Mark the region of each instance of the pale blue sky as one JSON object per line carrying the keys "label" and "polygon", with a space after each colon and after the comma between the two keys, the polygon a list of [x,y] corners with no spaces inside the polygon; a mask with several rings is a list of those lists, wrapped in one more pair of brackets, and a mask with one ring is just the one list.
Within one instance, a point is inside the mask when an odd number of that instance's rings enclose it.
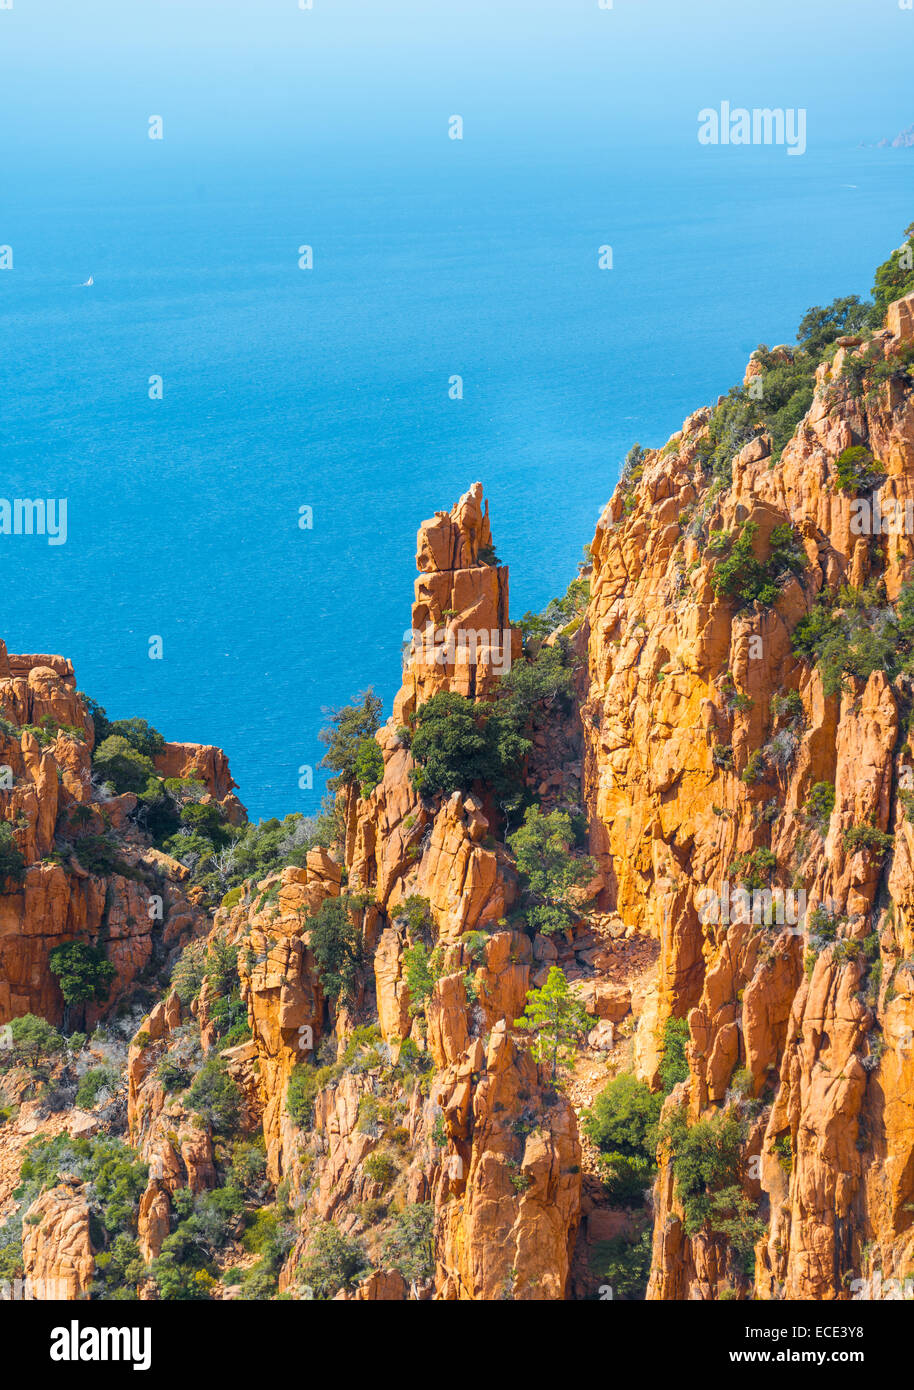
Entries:
{"label": "pale blue sky", "polygon": [[117,159],[150,111],[170,117],[168,134],[201,151],[262,150],[267,134],[273,148],[344,144],[357,149],[439,137],[441,116],[459,111],[467,118],[467,138],[559,154],[572,137],[575,147],[693,142],[696,111],[727,98],[736,105],[806,106],[811,142],[874,140],[914,121],[910,76],[914,45],[914,15],[891,0],[619,0],[609,12],[592,0],[318,0],[304,13],[291,0],[16,0],[12,11],[0,11],[0,106],[6,163],[90,146],[93,159]]}

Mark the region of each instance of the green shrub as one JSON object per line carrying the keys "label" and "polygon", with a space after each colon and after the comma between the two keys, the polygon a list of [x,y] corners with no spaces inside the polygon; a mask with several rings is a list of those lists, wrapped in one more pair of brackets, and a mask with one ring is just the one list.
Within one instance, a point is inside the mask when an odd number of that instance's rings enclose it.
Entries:
{"label": "green shrub", "polygon": [[[380,726],[380,718],[383,702],[369,689],[359,696],[360,703],[340,708],[331,712],[330,726],[321,731],[319,737],[328,749],[320,764],[335,773],[327,785],[333,790],[360,780],[359,759],[374,756],[365,752],[365,740],[370,740],[380,754],[374,736]],[[370,766],[363,761],[363,768],[367,772]]]}
{"label": "green shrub", "polygon": [[120,1081],[119,1073],[111,1066],[100,1066],[88,1070],[81,1078],[76,1095],[76,1105],[84,1109],[92,1109],[102,1094],[107,1092],[110,1097],[117,1089]]}
{"label": "green shrub", "polygon": [[111,983],[116,973],[114,965],[107,960],[102,950],[81,942],[74,941],[53,949],[49,956],[49,969],[56,977],[66,1006],[83,1005],[90,1001],[103,1001],[107,998]]}
{"label": "green shrub", "polygon": [[[565,595],[553,599],[539,614],[528,610],[515,625],[521,632],[525,653],[529,656],[545,638],[558,630],[566,631],[581,618],[586,611],[590,597],[590,583],[585,577],[579,577],[570,583]],[[561,684],[557,694],[572,693],[559,673],[566,664],[567,653],[561,640],[548,647],[541,645],[534,662],[514,663],[510,671],[522,671],[528,666],[539,667],[540,658],[547,652],[554,654],[546,658],[541,668],[512,686],[517,692],[528,678],[530,682],[548,681],[551,671]],[[502,688],[510,677],[510,673],[502,681]]]}
{"label": "green shrub", "polygon": [[114,1239],[109,1249],[97,1252],[95,1259],[95,1271],[90,1293],[93,1298],[118,1301],[135,1301],[138,1296],[135,1288],[142,1280],[146,1272],[137,1241],[127,1232],[121,1232]]}
{"label": "green shrub", "polygon": [[375,1150],[364,1160],[363,1170],[369,1179],[384,1188],[389,1187],[397,1175],[397,1166],[392,1156],[387,1152],[380,1150]]}
{"label": "green shrub", "polygon": [[70,1138],[65,1132],[50,1139],[41,1138],[30,1141],[25,1148],[20,1177],[20,1186],[14,1194],[16,1200],[24,1205],[30,1205],[41,1192],[57,1183],[60,1171],[71,1172],[86,1183],[86,1191],[95,1228],[95,1245],[108,1244],[118,1233],[135,1231],[139,1200],[148,1182],[148,1166],[139,1160],[137,1154],[119,1139],[104,1135],[86,1139]]}
{"label": "green shrub", "polygon": [[111,735],[123,737],[133,749],[146,758],[152,759],[164,749],[165,741],[163,735],[149,725],[145,719],[132,718],[125,720],[116,720],[108,725],[103,736],[96,730],[96,745],[104,737]]}
{"label": "green shrub", "polygon": [[202,986],[205,972],[204,958],[206,951],[205,941],[191,941],[181,953],[173,968],[171,982],[171,987],[177,994],[185,1009],[189,1007],[197,996]]}
{"label": "green shrub", "polygon": [[358,782],[361,796],[367,798],[384,777],[384,761],[382,751],[375,738],[371,736],[360,741],[357,749],[355,761],[355,775]]}
{"label": "green shrub", "polygon": [[351,1000],[355,995],[359,971],[364,956],[361,930],[352,920],[352,912],[358,908],[355,900],[345,896],[324,898],[317,913],[307,921],[306,928],[310,935],[310,943],[320,977],[322,991],[331,1001]]}
{"label": "green shrub", "polygon": [[63,1051],[65,1040],[55,1027],[41,1017],[29,1014],[12,1019],[9,1025],[12,1041],[12,1048],[6,1053],[0,1051],[0,1065],[6,1060],[16,1063],[20,1062],[33,1067],[41,1058],[50,1058]]}
{"label": "green shrub", "polygon": [[25,861],[15,842],[12,827],[6,821],[0,821],[0,890],[9,888],[9,884],[20,885],[24,876]]}
{"label": "green shrub", "polygon": [[416,726],[411,743],[411,753],[417,765],[412,774],[414,784],[427,796],[468,790],[474,782],[484,780],[491,766],[489,745],[480,722],[480,714],[473,702],[455,692],[440,692],[417,710],[415,721]]}
{"label": "green shrub", "polygon": [[294,1234],[283,1212],[275,1206],[261,1208],[257,1211],[251,1224],[245,1233],[242,1242],[244,1247],[248,1252],[258,1254],[272,1264],[281,1263],[294,1241]]}
{"label": "green shrub", "polygon": [[186,1096],[186,1106],[202,1116],[215,1134],[230,1134],[236,1129],[241,1111],[241,1095],[237,1084],[227,1070],[225,1061],[217,1056],[209,1056],[197,1074]]}
{"label": "green shrub", "polygon": [[806,926],[810,941],[816,952],[837,939],[837,933],[840,927],[847,922],[847,918],[835,913],[824,904],[820,904],[807,915]]}
{"label": "green shrub", "polygon": [[403,953],[403,976],[409,995],[409,1011],[411,1016],[415,1016],[423,1012],[432,993],[437,976],[433,963],[434,953],[430,955],[424,943],[419,942]]}
{"label": "green shrub", "polygon": [[687,1020],[670,1017],[666,1021],[663,1034],[663,1046],[660,1067],[660,1078],[663,1095],[669,1094],[676,1085],[688,1077],[688,1066],[686,1054],[686,1048],[689,1038],[689,1028]]}
{"label": "green shrub", "polygon": [[820,358],[838,337],[862,334],[870,323],[871,305],[861,302],[857,295],[835,299],[829,306],[822,308],[817,306],[807,311],[798,327],[797,342],[806,354]]}
{"label": "green shrub", "polygon": [[872,454],[864,446],[849,446],[842,451],[835,460],[835,489],[854,496],[866,491],[872,491],[879,477],[880,465],[876,464]]}
{"label": "green shrub", "polygon": [[772,531],[769,541],[770,554],[766,561],[758,561],[753,552],[753,542],[759,526],[753,522],[746,522],[733,540],[727,539],[726,545],[720,548],[729,550],[728,558],[719,560],[711,577],[712,588],[718,597],[735,597],[741,605],[757,601],[764,606],[769,606],[776,601],[781,583],[788,575],[800,573],[806,564],[805,553],[795,540],[792,527],[787,524],[778,525]]}
{"label": "green shrub", "polygon": [[689,1125],[682,1111],[677,1111],[661,1127],[660,1138],[669,1145],[674,1176],[676,1197],[683,1209],[683,1225],[687,1235],[692,1236],[705,1226],[712,1233],[726,1237],[747,1263],[750,1259],[756,1241],[766,1228],[739,1185],[739,1163],[743,1139],[743,1127],[733,1115],[721,1113]]}
{"label": "green shrub", "polygon": [[656,1172],[655,1163],[656,1130],[663,1098],[660,1094],[652,1095],[646,1084],[627,1074],[622,1074],[613,1079],[596,1098],[592,1108],[583,1113],[582,1130],[601,1152],[604,1177],[611,1196],[617,1200],[628,1200],[636,1197],[652,1182]]}
{"label": "green shrub", "polygon": [[842,842],[846,850],[850,853],[862,851],[874,853],[878,858],[882,858],[892,848],[894,841],[894,836],[871,825],[863,825],[844,829],[842,836]]}
{"label": "green shrub", "polygon": [[909,581],[903,586],[895,607],[888,604],[882,585],[877,581],[860,590],[846,585],[839,590],[823,592],[805,618],[797,625],[792,638],[794,652],[817,664],[821,674],[825,695],[835,695],[847,687],[851,677],[865,680],[876,670],[883,670],[890,680],[910,664],[914,634],[914,585]]}
{"label": "green shrub", "polygon": [[[873,290],[873,303],[869,320],[872,327],[877,329],[882,327],[889,304],[898,299],[914,293],[914,270],[906,263],[914,249],[914,223],[905,230],[905,243],[903,247],[893,250],[889,258],[877,268]],[[903,262],[902,254],[906,250],[908,255]]]}
{"label": "green shrub", "polygon": [[517,861],[517,867],[525,880],[528,922],[540,933],[547,935],[569,928],[580,914],[586,904],[581,901],[581,891],[594,877],[597,868],[592,858],[573,855],[571,850],[575,837],[570,817],[565,812],[555,811],[545,815],[535,806],[526,810],[522,827],[508,837],[508,843]]}
{"label": "green shrub", "polygon": [[748,786],[754,785],[765,777],[766,761],[764,753],[760,750],[754,750],[750,755],[740,779]]}
{"label": "green shrub", "polygon": [[295,1124],[301,1128],[309,1128],[313,1121],[313,1105],[318,1092],[335,1080],[341,1069],[334,1065],[318,1067],[303,1062],[295,1065],[292,1070],[286,1092],[286,1109]]}
{"label": "green shrub", "polygon": [[550,966],[545,985],[527,991],[523,1017],[514,1020],[514,1027],[530,1032],[533,1036],[532,1051],[537,1061],[550,1065],[550,1079],[555,1082],[559,1066],[567,1066],[573,1062],[577,1044],[590,1029],[590,1021],[586,1013],[570,993],[567,977],[558,966]]}
{"label": "green shrub", "polygon": [[897,381],[905,390],[914,384],[914,344],[908,342],[896,347],[886,358],[881,340],[872,343],[857,355],[849,355],[843,364],[840,379],[846,386],[849,397],[854,400],[863,400],[867,405],[876,406],[884,388],[891,381]]}
{"label": "green shrub", "polygon": [[777,859],[773,852],[765,848],[760,848],[753,851],[738,855],[729,865],[728,874],[738,880],[742,887],[749,891],[758,891],[763,889],[770,881],[772,875],[777,866]]}
{"label": "green shrub", "polygon": [[802,698],[797,690],[789,690],[785,694],[773,696],[771,702],[771,712],[775,719],[781,718],[791,721],[795,721],[803,718],[805,713]]}
{"label": "green shrub", "polygon": [[318,1227],[310,1236],[305,1257],[296,1272],[299,1285],[309,1289],[316,1300],[330,1300],[339,1290],[352,1288],[369,1269],[369,1261],[363,1246],[358,1240],[345,1236],[333,1223],[327,1222]]}
{"label": "green shrub", "polygon": [[137,793],[144,791],[150,778],[155,776],[155,769],[151,758],[140,752],[123,735],[111,734],[96,748],[93,758],[93,766],[98,775],[113,786],[118,793],[132,792]]}
{"label": "green shrub", "polygon": [[166,1055],[160,1062],[157,1068],[156,1075],[166,1093],[182,1091],[190,1085],[191,1077],[188,1068],[172,1057]]}
{"label": "green shrub", "polygon": [[262,1189],[266,1180],[266,1154],[264,1137],[261,1133],[251,1140],[239,1140],[232,1147],[230,1174],[233,1185],[243,1192],[256,1192]]}
{"label": "green shrub", "polygon": [[109,835],[83,835],[73,845],[74,852],[82,867],[90,873],[99,876],[109,876],[118,872],[121,865],[118,846]]}
{"label": "green shrub", "polygon": [[385,1267],[396,1268],[408,1282],[418,1281],[430,1278],[434,1272],[434,1208],[430,1202],[408,1204],[397,1215],[391,1228],[386,1235],[383,1247],[382,1259]]}
{"label": "green shrub", "polygon": [[836,795],[834,783],[820,782],[812,786],[803,807],[804,812],[817,827],[822,835],[826,835],[835,804]]}
{"label": "green shrub", "polygon": [[601,1285],[607,1285],[611,1288],[614,1301],[642,1300],[646,1293],[652,1258],[652,1230],[646,1223],[639,1233],[631,1239],[622,1234],[609,1239],[596,1242],[590,1253],[589,1266],[590,1272]]}

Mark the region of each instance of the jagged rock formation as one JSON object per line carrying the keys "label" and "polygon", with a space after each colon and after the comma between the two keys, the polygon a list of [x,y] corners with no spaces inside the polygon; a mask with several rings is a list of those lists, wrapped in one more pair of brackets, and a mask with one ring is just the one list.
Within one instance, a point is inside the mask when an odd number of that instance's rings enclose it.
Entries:
{"label": "jagged rock formation", "polygon": [[[380,780],[342,779],[336,835],[245,881],[208,917],[184,867],[150,846],[131,819],[135,797],[104,801],[131,874],[93,875],[56,849],[71,806],[102,816],[90,779],[93,732],[66,660],[0,655],[0,754],[14,774],[0,804],[25,862],[22,883],[0,894],[0,1021],[30,1011],[60,1021],[60,1002],[45,965],[54,942],[104,939],[121,997],[156,950],[209,933],[195,988],[173,982],[147,1009],[126,1054],[123,1123],[143,1169],[134,1224],[145,1298],[191,1200],[222,1195],[240,1149],[260,1147],[265,1184],[229,1222],[222,1279],[204,1270],[213,1297],[236,1297],[254,1255],[241,1239],[246,1220],[284,1227],[270,1290],[308,1297],[322,1235],[363,1241],[366,1263],[319,1295],[352,1301],[550,1299],[597,1296],[594,1253],[651,1221],[650,1299],[847,1299],[856,1280],[911,1277],[914,1250],[914,679],[874,660],[836,682],[796,641],[810,612],[838,626],[865,592],[877,627],[904,606],[914,558],[914,530],[861,532],[857,493],[914,511],[914,388],[907,370],[914,333],[914,296],[891,305],[882,331],[843,337],[818,371],[811,407],[777,457],[771,437],[758,431],[715,476],[711,464],[715,412],[697,410],[663,449],[643,451],[601,516],[592,546],[587,610],[541,637],[575,660],[572,709],[540,709],[521,771],[527,800],[579,812],[591,853],[568,930],[539,936],[523,917],[529,902],[491,786],[424,797],[413,779],[415,713],[440,692],[498,702],[504,655],[525,661],[480,484],[419,528],[413,629],[419,636],[409,651],[393,714],[368,747]],[[628,1068],[664,1098],[652,1204],[612,1201],[582,1114],[609,1079]],[[83,1296],[97,1276],[85,1182],[67,1174],[34,1200],[21,1251],[27,1279],[62,1278],[69,1298]],[[102,1105],[51,1113],[32,1097],[26,1068],[4,1075],[2,1100],[16,1113],[0,1130],[0,1216],[6,1216],[27,1137],[90,1134],[118,1120]],[[578,1061],[559,1086],[515,1021],[557,964],[587,1016]],[[169,743],[155,758],[160,776],[198,783],[229,824],[244,819],[223,753]],[[725,1221],[708,1191],[683,1191],[679,1145],[729,1124]],[[317,920],[330,909],[358,928],[357,986],[339,998],[322,970]],[[671,1019],[688,1026],[679,1083],[663,1080]],[[189,1083],[200,1076],[233,1092],[237,1112],[229,1121]],[[794,357],[786,345],[749,361],[746,389]],[[437,963],[420,1006],[414,967],[417,946]],[[166,900],[163,921],[150,923],[144,905],[154,879]],[[863,456],[879,469],[864,486],[847,473]],[[789,912],[805,894],[805,916],[779,920],[776,887]],[[863,372],[884,365],[878,390],[859,389]],[[420,1221],[403,1257],[400,1218]],[[230,993],[248,1022],[225,1024]]]}
{"label": "jagged rock formation", "polygon": [[30,1207],[24,1224],[23,1251],[26,1296],[42,1300],[77,1299],[86,1296],[96,1264],[90,1234],[90,1212],[79,1181],[66,1177],[59,1185],[47,1191]]}
{"label": "jagged rock formation", "polygon": [[[509,620],[508,569],[491,562],[494,555],[487,503],[483,499],[482,483],[475,483],[448,513],[439,512],[419,529],[416,562],[420,575],[416,581],[412,620],[413,637],[402,688],[394,703],[394,721],[401,725],[416,708],[444,688],[475,698],[492,690],[502,669],[500,638],[506,632],[515,657],[519,654],[520,634],[512,633]],[[479,636],[479,651],[469,643],[470,634],[488,634],[488,643]]]}
{"label": "jagged rock formation", "polygon": [[[0,641],[0,819],[12,826],[12,838],[25,863],[21,882],[0,895],[0,1024],[29,1012],[59,1023],[63,1015],[63,1001],[47,962],[54,947],[79,938],[95,946],[102,940],[115,971],[108,1007],[114,1005],[149,962],[155,938],[174,947],[203,926],[203,919],[181,889],[188,872],[167,856],[146,848],[131,830],[127,819],[137,802],[130,792],[99,802],[92,785],[93,724],[77,691],[72,663],[58,656],[9,654]],[[65,854],[57,850],[61,825],[73,824],[75,808],[84,808],[78,823],[83,831],[98,834],[110,829],[124,836],[126,870],[142,869],[134,878],[125,873],[96,874],[81,867],[76,844],[68,843]],[[197,748],[203,778],[213,772],[212,794],[228,796],[230,779],[220,750]],[[153,892],[163,899],[162,917],[150,916],[149,901]],[[90,1004],[86,1021],[92,1025],[105,1010]],[[170,749],[192,750],[193,745],[165,745],[165,760],[174,764]]]}
{"label": "jagged rock formation", "polygon": [[[822,589],[883,579],[888,600],[897,599],[914,553],[911,533],[880,539],[854,533],[852,498],[835,484],[835,462],[845,449],[862,445],[881,463],[883,505],[914,499],[914,410],[911,393],[895,378],[875,400],[851,393],[840,372],[846,360],[867,350],[857,338],[819,369],[814,405],[775,464],[765,436],[753,440],[733,461],[732,486],[714,489],[699,463],[710,412],[695,413],[663,451],[647,453],[642,477],[629,493],[619,487],[596,532],[589,627],[590,686],[583,707],[592,844],[609,886],[606,905],[662,942],[657,992],[642,1017],[637,1053],[640,1074],[655,1081],[664,1018],[688,1017],[690,1080],[666,1103],[696,1119],[725,1104],[737,1069],[748,1073],[749,1094],[765,1101],[766,1126],[746,1142],[746,1164],[754,1152],[761,1172],[744,1187],[770,1211],[768,1235],[757,1250],[756,1287],[761,1296],[822,1299],[847,1296],[847,1281],[880,1267],[886,1276],[911,1272],[914,1151],[910,1000],[910,829],[898,798],[913,756],[905,729],[910,697],[904,676],[892,684],[880,669],[840,694],[826,695],[820,671],[794,655],[790,635]],[[803,886],[810,908],[828,903],[856,943],[876,931],[882,983],[861,998],[865,960],[834,945],[808,961],[808,936],[745,922],[701,926],[701,889],[726,892],[734,861],[763,849],[773,854],[782,887]],[[661,1170],[650,1298],[715,1297],[738,1281],[721,1239],[685,1236],[667,1155]],[[763,563],[774,527],[789,525],[801,539],[807,566],[779,589],[772,605],[736,605],[713,590],[716,561],[706,542],[713,531],[736,532],[753,523],[753,554]],[[887,361],[912,338],[911,300],[894,305],[869,350]],[[821,836],[803,810],[816,783],[834,785],[834,809]],[[846,832],[860,825],[895,834],[893,857],[847,844]],[[777,710],[791,691],[799,698],[789,719]]]}

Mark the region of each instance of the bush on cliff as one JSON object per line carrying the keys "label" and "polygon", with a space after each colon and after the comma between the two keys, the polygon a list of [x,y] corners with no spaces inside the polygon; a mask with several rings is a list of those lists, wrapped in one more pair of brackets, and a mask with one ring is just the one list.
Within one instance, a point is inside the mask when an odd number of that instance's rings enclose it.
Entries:
{"label": "bush on cliff", "polygon": [[493,790],[506,814],[520,802],[523,766],[532,745],[526,733],[534,707],[540,699],[550,701],[570,686],[559,670],[560,655],[529,664],[516,664],[504,679],[495,699],[475,702],[454,692],[439,692],[417,710],[409,747],[416,765],[410,775],[414,786],[424,797],[449,796],[456,791],[468,792],[476,783]]}
{"label": "bush on cliff", "polygon": [[735,857],[728,867],[728,874],[737,881],[742,889],[751,892],[762,891],[770,882],[773,874],[777,868],[777,857],[771,850],[762,847],[750,852],[745,852]]}
{"label": "bush on cliff", "polygon": [[121,862],[118,847],[115,841],[108,835],[81,835],[73,846],[73,851],[78,862],[87,872],[100,876],[107,876],[117,873]]}
{"label": "bush on cliff", "polygon": [[334,1002],[352,1000],[356,992],[359,970],[364,958],[361,928],[353,921],[352,911],[360,911],[360,901],[344,895],[324,899],[317,913],[306,921],[306,929],[310,934],[310,944],[318,969],[322,989],[325,995]]}
{"label": "bush on cliff", "polygon": [[320,765],[327,768],[335,775],[327,782],[332,791],[358,780],[358,767],[360,754],[365,757],[364,747],[367,741],[375,742],[374,736],[380,726],[380,718],[383,702],[369,689],[356,698],[361,702],[330,711],[330,726],[320,731],[319,739],[328,747]]}
{"label": "bush on cliff", "polygon": [[242,1097],[237,1084],[229,1073],[224,1060],[217,1056],[209,1056],[197,1074],[185,1098],[188,1108],[197,1112],[209,1125],[214,1133],[226,1135],[233,1133],[237,1126],[241,1111]]}
{"label": "bush on cliff", "polygon": [[744,1127],[734,1114],[720,1113],[690,1125],[681,1109],[660,1126],[659,1139],[668,1145],[675,1181],[675,1195],[683,1210],[683,1225],[687,1235],[695,1235],[702,1227],[729,1240],[736,1251],[747,1263],[751,1260],[754,1244],[766,1228],[739,1184],[741,1151],[744,1140]]}
{"label": "bush on cliff", "polygon": [[517,866],[525,881],[526,915],[531,926],[545,936],[569,928],[580,914],[587,901],[585,888],[597,871],[592,858],[578,856],[570,853],[575,837],[571,819],[566,813],[555,811],[545,815],[536,807],[529,807],[525,814],[523,825],[508,837],[508,843],[517,860]]}
{"label": "bush on cliff", "polygon": [[339,1290],[352,1288],[370,1267],[367,1255],[361,1242],[345,1235],[330,1221],[318,1226],[310,1236],[305,1257],[297,1269],[296,1281],[301,1288],[309,1290],[315,1300],[330,1300]]}
{"label": "bush on cliff", "polygon": [[669,1094],[675,1086],[688,1077],[688,1064],[686,1054],[686,1047],[689,1037],[689,1027],[686,1019],[678,1019],[670,1017],[666,1021],[663,1034],[663,1047],[660,1068],[660,1078],[663,1095]]}
{"label": "bush on cliff", "polygon": [[441,950],[437,949],[430,952],[424,943],[420,941],[403,952],[403,978],[407,988],[409,999],[409,1013],[413,1017],[423,1013],[433,992],[434,986],[441,972]]}
{"label": "bush on cliff", "polygon": [[585,1111],[582,1118],[582,1130],[600,1151],[604,1180],[612,1199],[622,1201],[638,1198],[652,1182],[655,1175],[656,1130],[663,1099],[660,1093],[652,1094],[648,1086],[629,1074],[622,1074],[610,1081],[596,1098],[591,1109]]}
{"label": "bush on cliff", "polygon": [[870,326],[876,330],[882,327],[890,303],[914,293],[914,268],[911,263],[914,252],[914,222],[905,230],[903,246],[893,251],[887,260],[877,268],[873,290],[873,301],[870,317]]}
{"label": "bush on cliff", "polygon": [[222,866],[222,872],[212,872],[212,855],[216,848],[208,841],[207,858],[202,861],[194,877],[203,886],[222,898],[227,891],[241,887],[245,880],[263,878],[287,865],[305,866],[308,852],[315,847],[329,848],[341,834],[338,809],[334,801],[326,798],[319,815],[308,817],[296,812],[288,815],[282,820],[271,818],[239,828],[223,825],[223,834],[228,850]]}
{"label": "bush on cliff", "polygon": [[11,1020],[9,1025],[11,1045],[8,1049],[0,1049],[0,1066],[23,1064],[33,1068],[40,1060],[53,1058],[63,1050],[65,1041],[61,1033],[51,1024],[39,1016],[27,1014]]}
{"label": "bush on cliff", "polygon": [[102,950],[81,942],[74,941],[53,949],[49,956],[49,970],[56,976],[67,1009],[83,1006],[90,1001],[103,1002],[107,997],[111,983],[116,973],[115,967],[106,958]]}
{"label": "bush on cliff", "polygon": [[573,679],[567,640],[560,639],[553,644],[541,646],[535,657],[514,662],[499,684],[497,709],[502,717],[510,716],[519,730],[526,730],[540,710],[545,715],[568,709],[574,698]]}
{"label": "bush on cliff", "polygon": [[26,1146],[20,1172],[20,1185],[13,1194],[18,1203],[27,1207],[45,1190],[56,1185],[61,1172],[71,1173],[85,1183],[84,1192],[89,1203],[94,1245],[107,1247],[118,1233],[135,1231],[139,1200],[148,1182],[148,1165],[138,1159],[136,1152],[117,1138],[103,1135],[87,1139],[73,1138],[63,1133],[50,1139],[40,1138],[30,1141]]}
{"label": "bush on cliff", "polygon": [[313,1122],[313,1107],[315,1098],[320,1090],[334,1079],[336,1074],[333,1065],[318,1067],[302,1061],[293,1067],[286,1090],[285,1103],[286,1110],[294,1123],[300,1128],[310,1128]]}
{"label": "bush on cliff", "polygon": [[836,791],[833,783],[822,781],[814,784],[811,788],[803,807],[803,811],[823,838],[826,836],[836,800]]}
{"label": "bush on cliff", "polygon": [[842,833],[842,844],[847,851],[852,854],[863,851],[872,853],[881,860],[894,845],[894,836],[870,824],[865,824],[846,828]]}
{"label": "bush on cliff", "polygon": [[355,759],[355,776],[359,786],[361,796],[366,799],[382,780],[384,773],[384,761],[381,749],[374,736],[360,740]]}
{"label": "bush on cliff", "polygon": [[652,1258],[652,1226],[648,1220],[634,1221],[637,1233],[630,1237],[623,1234],[596,1243],[591,1252],[589,1262],[590,1271],[601,1286],[609,1286],[613,1300],[642,1300],[646,1294]]}
{"label": "bush on cliff", "polygon": [[914,651],[914,583],[908,581],[902,588],[895,607],[888,603],[882,583],[877,580],[860,589],[845,585],[838,590],[822,591],[810,612],[798,624],[792,636],[793,651],[818,665],[826,695],[835,695],[849,687],[851,677],[865,681],[876,670],[882,670],[891,681],[900,671],[910,668]]}
{"label": "bush on cliff", "polygon": [[0,891],[9,889],[10,885],[19,885],[23,879],[25,867],[25,861],[14,840],[12,828],[6,821],[0,823]]}
{"label": "bush on cliff", "polygon": [[854,295],[837,298],[827,307],[815,306],[808,310],[798,326],[797,335],[798,346],[809,356],[820,360],[838,337],[863,333],[867,328],[872,310],[871,305]]}
{"label": "bush on cliff", "polygon": [[862,446],[848,446],[835,459],[835,489],[855,497],[860,493],[870,491],[874,488],[880,477],[879,467],[870,451]]}
{"label": "bush on cliff", "polygon": [[434,1272],[434,1208],[431,1202],[408,1204],[397,1214],[384,1242],[382,1257],[385,1266],[397,1269],[406,1281],[411,1282],[430,1278]]}
{"label": "bush on cliff", "polygon": [[99,777],[112,786],[117,793],[133,792],[137,794],[145,790],[149,780],[155,776],[155,769],[150,756],[140,752],[123,735],[111,734],[96,749],[93,758],[93,767]]}
{"label": "bush on cliff", "polygon": [[411,774],[414,785],[426,796],[450,795],[455,791],[467,791],[475,782],[484,780],[492,765],[489,742],[480,721],[480,712],[471,700],[454,692],[440,692],[418,709],[415,718],[415,727],[410,746],[416,766]]}
{"label": "bush on cliff", "polygon": [[733,457],[758,434],[768,432],[772,442],[772,459],[776,461],[813,402],[816,368],[833,351],[838,337],[863,331],[876,314],[880,325],[885,309],[879,309],[853,295],[835,299],[829,306],[813,306],[798,325],[796,346],[788,357],[760,345],[754,356],[762,371],[747,383],[733,387],[712,413],[707,435],[700,449],[705,465],[721,483],[730,484]]}
{"label": "bush on cliff", "polygon": [[97,1252],[95,1258],[95,1276],[89,1291],[93,1298],[109,1301],[134,1301],[138,1298],[137,1287],[147,1272],[136,1240],[126,1232],[120,1232],[114,1239],[109,1249]]}
{"label": "bush on cliff", "polygon": [[756,602],[769,607],[777,598],[780,586],[789,575],[800,573],[806,564],[805,554],[795,540],[792,527],[786,524],[775,526],[769,539],[769,558],[764,561],[757,560],[753,552],[753,542],[758,529],[757,524],[747,521],[734,539],[727,533],[719,533],[720,539],[715,547],[716,553],[727,552],[726,557],[717,563],[711,577],[711,585],[716,595],[737,598],[740,604]]}
{"label": "bush on cliff", "polygon": [[[529,650],[558,629],[566,628],[575,623],[587,608],[590,597],[590,582],[584,575],[578,575],[569,585],[564,595],[554,599],[538,614],[528,610],[516,625],[521,631],[525,649]],[[553,650],[541,646],[540,650]]]}
{"label": "bush on cliff", "polygon": [[556,1080],[558,1067],[572,1064],[578,1044],[590,1029],[590,1019],[583,1008],[570,993],[567,977],[559,967],[553,965],[549,970],[546,982],[541,988],[527,991],[523,1017],[514,1020],[514,1027],[532,1033],[532,1053],[538,1062],[549,1064],[552,1082]]}
{"label": "bush on cliff", "polygon": [[120,1073],[114,1068],[107,1065],[89,1069],[81,1078],[76,1094],[75,1102],[78,1107],[90,1110],[101,1100],[110,1099],[117,1091],[120,1081]]}
{"label": "bush on cliff", "polygon": [[200,939],[189,943],[180,954],[172,970],[171,985],[186,1010],[197,996],[202,985],[205,973],[206,944]]}

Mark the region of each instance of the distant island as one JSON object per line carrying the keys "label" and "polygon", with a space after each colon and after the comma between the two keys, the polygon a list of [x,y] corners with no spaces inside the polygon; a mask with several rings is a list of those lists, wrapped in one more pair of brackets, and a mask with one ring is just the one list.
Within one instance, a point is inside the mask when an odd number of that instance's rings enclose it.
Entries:
{"label": "distant island", "polygon": [[903,149],[914,148],[914,123],[900,132],[893,140],[885,138],[873,144],[869,142],[861,142],[861,148],[896,149]]}

